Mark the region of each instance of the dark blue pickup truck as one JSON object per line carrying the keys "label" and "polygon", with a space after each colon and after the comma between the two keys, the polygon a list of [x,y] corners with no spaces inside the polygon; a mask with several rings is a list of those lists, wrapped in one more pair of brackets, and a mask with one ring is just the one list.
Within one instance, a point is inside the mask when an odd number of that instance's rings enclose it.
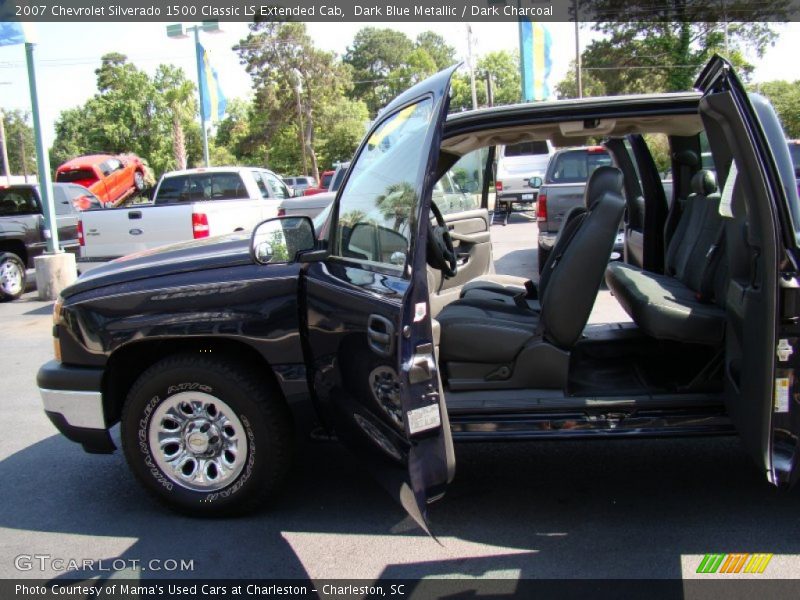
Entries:
{"label": "dark blue pickup truck", "polygon": [[[283,217],[262,222],[253,232],[146,251],[93,270],[64,291],[54,311],[56,359],[41,367],[37,379],[46,412],[59,431],[92,453],[115,450],[109,430],[119,422],[122,447],[131,470],[149,491],[173,508],[196,514],[232,514],[254,507],[281,490],[298,439],[335,439],[344,443],[424,527],[426,505],[443,496],[456,470],[453,442],[591,438],[611,440],[643,436],[738,435],[765,480],[788,488],[800,474],[800,351],[800,213],[793,164],[776,113],[762,96],[748,95],[728,62],[716,56],[698,76],[696,92],[532,103],[448,115],[450,68],[412,87],[384,109],[360,145],[325,222],[317,229],[307,217]],[[542,280],[492,274],[488,206],[494,146],[531,139],[581,146],[604,135],[615,162],[595,168],[585,186],[582,208],[555,240]],[[454,217],[435,203],[435,183],[455,169],[461,177],[484,173],[477,206]],[[634,176],[642,192],[641,252],[622,262],[608,263],[625,211],[631,209],[625,187]],[[642,137],[647,132],[662,132],[670,139],[675,202],[668,203]],[[604,278],[633,323],[586,324]],[[717,172],[703,169],[701,136],[706,136]],[[636,150],[627,163],[618,149],[627,143]],[[85,481],[100,487],[99,476],[85,471]]]}

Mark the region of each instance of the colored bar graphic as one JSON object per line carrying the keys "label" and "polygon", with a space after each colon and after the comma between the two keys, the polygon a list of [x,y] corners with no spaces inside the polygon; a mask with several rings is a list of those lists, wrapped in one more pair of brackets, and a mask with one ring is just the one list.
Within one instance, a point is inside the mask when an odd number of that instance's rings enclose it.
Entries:
{"label": "colored bar graphic", "polygon": [[696,573],[705,574],[712,574],[716,573],[727,574],[741,573],[760,574],[764,572],[773,557],[772,553],[759,553],[755,554],[743,553],[733,553],[727,554],[713,553],[715,554],[705,554],[696,570]]}

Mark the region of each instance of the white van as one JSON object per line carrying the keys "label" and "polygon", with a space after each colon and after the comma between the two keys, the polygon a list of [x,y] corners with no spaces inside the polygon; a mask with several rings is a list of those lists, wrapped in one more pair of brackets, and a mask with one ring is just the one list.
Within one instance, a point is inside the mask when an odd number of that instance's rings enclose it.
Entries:
{"label": "white van", "polygon": [[529,186],[529,182],[532,177],[538,177],[543,178],[550,158],[555,151],[549,140],[528,141],[500,147],[498,155],[495,182],[497,203],[532,203],[536,201],[537,190]]}

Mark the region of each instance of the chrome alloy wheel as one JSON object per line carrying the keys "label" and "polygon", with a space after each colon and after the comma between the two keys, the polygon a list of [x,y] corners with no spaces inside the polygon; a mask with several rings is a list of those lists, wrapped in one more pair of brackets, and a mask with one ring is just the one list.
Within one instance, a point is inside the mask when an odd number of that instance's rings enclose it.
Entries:
{"label": "chrome alloy wheel", "polygon": [[230,406],[215,396],[201,392],[181,392],[166,399],[155,411],[149,425],[148,438],[150,449],[159,468],[172,481],[187,489],[205,492],[219,490],[235,480],[242,471],[247,460],[248,450],[246,435],[243,425]]}
{"label": "chrome alloy wheel", "polygon": [[9,296],[15,296],[21,292],[23,281],[23,274],[19,268],[18,264],[13,260],[5,260],[0,266],[0,287],[5,294]]}

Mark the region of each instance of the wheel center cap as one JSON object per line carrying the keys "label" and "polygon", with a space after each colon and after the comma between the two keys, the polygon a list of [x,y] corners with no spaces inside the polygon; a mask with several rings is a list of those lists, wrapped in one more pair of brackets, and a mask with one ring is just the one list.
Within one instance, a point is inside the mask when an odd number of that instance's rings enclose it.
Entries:
{"label": "wheel center cap", "polygon": [[187,439],[187,445],[192,452],[197,453],[202,453],[207,451],[209,444],[209,437],[207,434],[199,432],[192,432]]}

